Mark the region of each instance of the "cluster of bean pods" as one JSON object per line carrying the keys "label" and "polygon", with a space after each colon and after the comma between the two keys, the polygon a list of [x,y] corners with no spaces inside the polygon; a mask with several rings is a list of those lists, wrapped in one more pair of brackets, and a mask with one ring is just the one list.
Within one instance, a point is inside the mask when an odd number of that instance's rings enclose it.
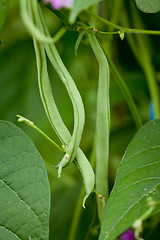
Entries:
{"label": "cluster of bean pods", "polygon": [[[54,39],[52,39],[49,32],[42,12],[41,7],[37,0],[20,0],[21,6],[21,12],[22,18],[26,26],[30,32],[33,38],[34,45],[36,56],[37,67],[38,73],[38,81],[40,94],[43,105],[47,116],[53,128],[63,145],[66,146],[65,150],[65,154],[63,158],[58,165],[58,175],[60,176],[62,168],[70,163],[74,161],[74,162],[79,168],[82,175],[85,186],[86,194],[83,201],[83,207],[87,198],[93,190],[95,182],[94,172],[88,160],[82,151],[79,147],[83,130],[85,118],[83,103],[81,97],[75,84],[71,76],[62,61],[56,48],[54,44]],[[52,91],[48,72],[46,58],[46,54],[50,61],[60,78],[64,84],[67,90],[73,106],[74,114],[74,127],[72,137],[63,121],[60,115],[54,99]]]}

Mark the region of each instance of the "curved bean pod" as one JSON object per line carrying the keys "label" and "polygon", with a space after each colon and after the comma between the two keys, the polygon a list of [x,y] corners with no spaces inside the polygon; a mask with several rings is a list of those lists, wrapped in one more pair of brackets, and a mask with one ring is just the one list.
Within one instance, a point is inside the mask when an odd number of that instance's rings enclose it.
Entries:
{"label": "curved bean pod", "polygon": [[[76,155],[80,142],[84,126],[85,117],[84,113],[84,109],[82,100],[78,90],[71,76],[64,65],[54,44],[47,44],[49,43],[45,44],[44,43],[45,49],[50,60],[57,73],[64,84],[68,92],[70,98],[72,102],[74,113],[74,127],[73,134],[67,149],[67,154],[69,155],[68,162],[69,162],[73,161]],[[37,14],[37,21],[39,16],[39,21],[38,25],[41,30],[45,36],[50,37],[50,34],[47,27],[40,8],[38,8],[38,4],[37,7],[39,11],[39,14]],[[59,167],[63,167],[68,163],[63,161],[59,163]]]}
{"label": "curved bean pod", "polygon": [[[36,55],[37,66],[38,74],[38,81],[40,94],[43,105],[48,118],[53,128],[63,145],[66,145],[70,140],[70,134],[68,130],[64,125],[63,121],[60,115],[53,97],[52,90],[50,85],[50,81],[48,73],[47,66],[45,51],[43,45],[39,43],[34,39],[34,44]],[[63,134],[61,130],[61,129],[63,129]]]}
{"label": "curved bean pod", "polygon": [[[109,91],[109,68],[107,59],[94,34],[93,32],[89,34],[89,40],[93,51],[97,59],[99,66],[99,80],[98,84],[97,105],[96,130],[96,136],[97,134],[96,143],[96,191],[106,199],[108,198],[108,169],[109,147],[110,124],[110,114]],[[99,217],[101,221],[103,217],[104,208],[104,205],[100,199],[98,199],[98,207]]]}
{"label": "curved bean pod", "polygon": [[76,157],[77,161],[75,161],[75,163],[79,169],[82,175],[84,181],[86,194],[83,200],[83,202],[82,204],[85,209],[85,204],[86,200],[92,191],[93,191],[95,178],[94,175],[94,173],[89,161],[87,159],[83,152],[80,148],[79,148],[77,152],[77,153]]}

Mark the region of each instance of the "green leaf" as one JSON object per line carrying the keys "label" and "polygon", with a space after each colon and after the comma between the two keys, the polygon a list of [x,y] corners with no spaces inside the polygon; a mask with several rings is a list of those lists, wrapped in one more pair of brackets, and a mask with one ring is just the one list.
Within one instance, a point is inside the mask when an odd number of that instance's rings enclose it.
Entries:
{"label": "green leaf", "polygon": [[42,159],[31,140],[16,126],[8,122],[0,121],[0,240],[15,240],[19,239],[24,240],[48,240],[49,211],[50,209],[50,193],[48,179],[44,164]]}
{"label": "green leaf", "polygon": [[6,17],[7,12],[9,5],[10,0],[0,0],[0,32],[1,30],[3,25]]}
{"label": "green leaf", "polygon": [[146,13],[156,13],[156,12],[160,11],[160,1],[158,0],[135,0],[138,8],[142,11]]}
{"label": "green leaf", "polygon": [[84,1],[80,0],[74,0],[73,6],[70,14],[69,22],[72,24],[75,22],[76,18],[80,12],[94,4],[98,3],[103,0],[82,0]]}
{"label": "green leaf", "polygon": [[[150,207],[150,202],[155,201],[160,201],[160,120],[150,121],[143,126],[138,132],[132,140],[126,150],[125,154],[118,170],[115,185],[112,191],[107,204],[106,209],[99,240],[113,240],[119,235],[133,225],[134,221],[140,218],[141,219],[147,212]],[[150,216],[160,210],[158,203],[154,208],[145,218]]]}

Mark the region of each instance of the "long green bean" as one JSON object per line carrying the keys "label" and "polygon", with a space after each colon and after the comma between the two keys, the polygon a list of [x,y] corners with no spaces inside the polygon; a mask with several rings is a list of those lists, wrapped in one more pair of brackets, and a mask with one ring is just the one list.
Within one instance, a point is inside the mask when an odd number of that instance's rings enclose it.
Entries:
{"label": "long green bean", "polygon": [[38,43],[34,38],[34,44],[36,55],[37,64],[38,74],[38,81],[40,93],[43,105],[48,118],[57,135],[64,146],[70,141],[70,134],[68,130],[69,129],[64,128],[63,133],[62,135],[61,131],[62,127],[64,124],[58,110],[53,97],[52,90],[50,84],[49,75],[48,75],[46,58],[45,51],[42,44]]}
{"label": "long green bean", "polygon": [[[72,78],[63,63],[59,55],[57,50],[54,45],[55,44],[44,44],[47,54],[52,64],[65,86],[68,92],[70,99],[71,99],[74,111],[74,128],[71,140],[68,146],[67,151],[67,157],[65,156],[62,160],[59,165],[60,168],[64,166],[69,162],[73,161],[76,155],[80,142],[83,130],[85,117],[84,114],[84,109],[81,97],[75,84]],[[50,34],[47,27],[42,14],[40,7],[39,8],[39,13],[37,15],[37,19],[39,16],[39,26],[41,29],[44,35],[50,37]]]}
{"label": "long green bean", "polygon": [[[96,129],[97,138],[96,145],[96,191],[101,195],[107,200],[108,196],[108,169],[109,147],[110,124],[110,114],[109,91],[109,69],[108,62],[105,55],[98,42],[93,32],[89,34],[89,40],[94,53],[97,59],[99,66],[99,81],[98,85],[97,106]],[[102,221],[104,209],[104,205],[102,201],[98,198],[98,207],[99,217],[101,221]]]}

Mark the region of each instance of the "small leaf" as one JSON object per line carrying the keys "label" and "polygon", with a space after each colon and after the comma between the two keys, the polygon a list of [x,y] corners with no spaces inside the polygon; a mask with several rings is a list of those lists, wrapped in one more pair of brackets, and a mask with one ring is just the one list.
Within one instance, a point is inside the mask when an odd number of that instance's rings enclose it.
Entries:
{"label": "small leaf", "polygon": [[72,24],[75,22],[76,18],[80,12],[94,4],[98,3],[103,0],[82,0],[84,1],[80,0],[74,0],[73,6],[70,14],[69,22]]}
{"label": "small leaf", "polygon": [[0,32],[1,30],[3,25],[6,17],[7,12],[9,5],[10,0],[0,0]]}
{"label": "small leaf", "polygon": [[[151,204],[160,201],[160,120],[158,119],[156,120],[150,121],[143,126],[135,136],[130,143],[126,151],[123,159],[118,170],[115,185],[112,191],[107,204],[106,209],[104,220],[103,222],[99,240],[113,240],[119,235],[123,232],[131,227],[135,221],[139,218],[143,220],[152,215],[160,210],[158,203],[154,208]],[[153,209],[153,211],[149,211],[149,209]]]}
{"label": "small leaf", "polygon": [[138,8],[142,11],[146,13],[156,13],[156,12],[160,11],[160,1],[158,0],[135,0]]}
{"label": "small leaf", "polygon": [[3,240],[26,239],[37,240],[41,239],[46,240],[48,239],[48,225],[49,221],[50,199],[50,193],[48,179],[44,164],[42,159],[31,140],[16,126],[8,122],[0,121],[0,239]]}

